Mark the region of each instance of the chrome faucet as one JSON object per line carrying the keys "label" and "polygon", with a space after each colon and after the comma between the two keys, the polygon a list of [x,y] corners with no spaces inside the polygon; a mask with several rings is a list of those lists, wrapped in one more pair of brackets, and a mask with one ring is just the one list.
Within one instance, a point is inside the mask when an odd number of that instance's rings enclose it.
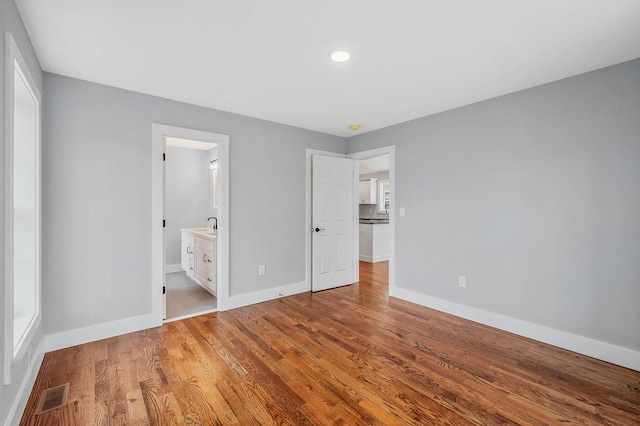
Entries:
{"label": "chrome faucet", "polygon": [[214,221],[212,228],[212,229],[217,230],[218,226],[217,221],[217,217],[208,217],[207,221],[209,221],[213,219]]}

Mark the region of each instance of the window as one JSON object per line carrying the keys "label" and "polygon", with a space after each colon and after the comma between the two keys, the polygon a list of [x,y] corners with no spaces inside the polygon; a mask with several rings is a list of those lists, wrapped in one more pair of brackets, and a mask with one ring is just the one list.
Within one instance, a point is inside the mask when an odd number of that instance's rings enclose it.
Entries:
{"label": "window", "polygon": [[21,54],[11,34],[6,33],[6,86],[7,107],[5,113],[5,125],[7,132],[5,143],[6,162],[5,179],[7,184],[5,192],[5,203],[7,210],[5,218],[5,338],[4,345],[5,351],[4,380],[5,384],[10,383],[12,366],[15,360],[23,358],[40,321],[40,107],[41,98],[40,94]]}
{"label": "window", "polygon": [[390,186],[388,180],[378,181],[378,213],[384,213],[389,214],[390,204],[389,202],[390,198]]}

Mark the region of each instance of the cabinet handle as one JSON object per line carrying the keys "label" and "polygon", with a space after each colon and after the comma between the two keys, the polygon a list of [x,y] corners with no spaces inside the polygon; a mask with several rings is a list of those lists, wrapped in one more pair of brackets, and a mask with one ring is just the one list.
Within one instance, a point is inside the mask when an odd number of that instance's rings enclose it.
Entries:
{"label": "cabinet handle", "polygon": [[187,247],[186,251],[188,255],[189,254],[193,254],[193,251],[189,251],[190,247]]}
{"label": "cabinet handle", "polygon": [[207,278],[207,281],[212,282],[212,279],[211,278]]}
{"label": "cabinet handle", "polygon": [[204,253],[203,256],[203,261],[207,261],[206,258],[206,253]]}

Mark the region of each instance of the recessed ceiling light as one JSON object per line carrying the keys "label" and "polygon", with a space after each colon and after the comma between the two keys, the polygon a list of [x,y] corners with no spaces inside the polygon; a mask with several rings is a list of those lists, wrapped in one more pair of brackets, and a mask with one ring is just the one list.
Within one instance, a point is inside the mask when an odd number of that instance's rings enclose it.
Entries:
{"label": "recessed ceiling light", "polygon": [[349,129],[353,131],[356,131],[360,129],[361,127],[361,125],[359,124],[351,124],[350,126],[349,124]]}
{"label": "recessed ceiling light", "polygon": [[351,56],[352,55],[348,52],[343,50],[335,50],[330,53],[330,56],[333,61],[338,62],[344,62],[349,60]]}

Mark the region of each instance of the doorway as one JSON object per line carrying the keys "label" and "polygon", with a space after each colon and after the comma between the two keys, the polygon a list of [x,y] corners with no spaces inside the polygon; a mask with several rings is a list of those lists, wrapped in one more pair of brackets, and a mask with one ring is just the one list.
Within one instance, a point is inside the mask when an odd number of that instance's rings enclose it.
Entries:
{"label": "doorway", "polygon": [[[206,185],[212,194],[215,186],[217,205],[211,200],[210,207],[203,208],[200,214],[203,222],[196,222],[191,225],[183,225],[194,231],[201,231],[201,236],[215,241],[210,249],[208,243],[199,245],[199,250],[208,249],[207,256],[203,256],[204,261],[213,266],[208,268],[211,275],[207,276],[215,282],[215,287],[211,286],[216,294],[216,310],[223,310],[228,302],[229,286],[229,136],[215,133],[152,123],[152,287],[152,309],[154,317],[159,325],[166,317],[166,296],[168,277],[171,284],[179,286],[192,283],[173,276],[166,276],[180,271],[182,261],[176,263],[175,244],[170,245],[174,254],[167,258],[167,244],[171,239],[167,234],[167,204],[165,200],[167,193],[166,170],[167,162],[171,161],[167,154],[171,155],[171,143],[167,153],[167,140],[180,140],[188,144],[203,144],[206,157],[203,161],[205,170],[205,181],[200,185]],[[214,309],[211,302],[201,309],[191,306],[191,312],[176,317],[172,312],[173,319],[197,315]],[[211,230],[213,223],[206,220],[214,216],[217,220],[217,228],[214,239]],[[217,150],[217,160],[212,164],[213,158],[209,159],[213,152],[209,152],[214,146]],[[182,229],[180,224],[174,224],[174,234]],[[211,168],[215,165],[217,174],[213,174]],[[210,204],[206,200],[203,205]]]}
{"label": "doorway", "polygon": [[394,278],[395,262],[395,227],[397,207],[395,201],[395,145],[349,154],[348,158],[358,160],[358,173],[357,180],[359,200],[356,206],[359,212],[358,231],[358,243],[356,247],[359,263],[367,263],[363,267],[367,270],[374,270],[378,273],[385,273],[388,278],[389,292],[391,293],[395,284]]}
{"label": "doorway", "polygon": [[389,257],[390,228],[389,219],[390,204],[389,165],[389,154],[359,160],[359,196],[358,200],[359,206],[359,262],[377,263],[388,261]]}
{"label": "doorway", "polygon": [[217,310],[217,288],[202,284],[200,277],[195,274],[196,263],[194,258],[196,249],[190,230],[210,229],[210,243],[216,244],[213,234],[217,229],[217,193],[216,188],[218,168],[218,144],[171,137],[166,136],[165,141],[165,223],[164,233],[165,265],[165,321],[172,321]]}
{"label": "doorway", "polygon": [[[397,208],[395,202],[395,146],[387,146],[385,147],[349,154],[345,157],[358,161],[354,162],[354,201],[354,213],[359,211],[358,195],[359,191],[359,161],[385,155],[389,155],[388,190],[389,210],[388,214],[389,226],[389,243],[388,266],[383,270],[387,271],[389,290],[390,294],[395,289],[395,225]],[[310,231],[306,233],[306,282],[310,291],[312,287],[312,266],[313,262],[312,239],[312,203],[312,155],[322,155],[340,157],[346,156],[343,154],[307,149],[306,156],[306,229]],[[360,268],[358,267],[359,247],[359,223],[358,216],[354,215],[353,225],[354,235],[353,241],[354,245],[353,250],[354,264],[353,273],[354,277],[353,281],[359,281]]]}

